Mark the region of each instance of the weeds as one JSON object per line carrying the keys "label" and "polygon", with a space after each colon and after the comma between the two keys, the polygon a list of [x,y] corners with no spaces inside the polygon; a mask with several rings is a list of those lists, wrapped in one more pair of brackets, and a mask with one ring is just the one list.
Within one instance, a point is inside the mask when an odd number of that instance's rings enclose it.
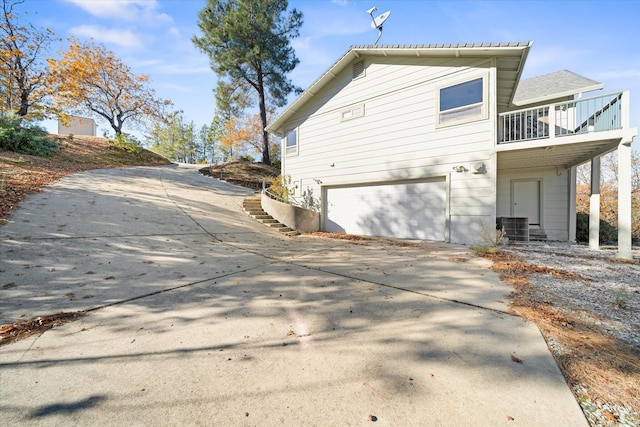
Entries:
{"label": "weeds", "polygon": [[480,238],[481,244],[473,247],[472,248],[475,254],[482,257],[488,254],[495,254],[500,252],[502,247],[507,241],[505,236],[506,234],[504,228],[500,229],[489,229],[481,220],[480,225]]}
{"label": "weeds", "polygon": [[614,289],[613,294],[614,302],[615,306],[619,308],[624,309],[626,308],[628,302],[629,296],[628,292],[623,288],[619,288],[615,290]]}

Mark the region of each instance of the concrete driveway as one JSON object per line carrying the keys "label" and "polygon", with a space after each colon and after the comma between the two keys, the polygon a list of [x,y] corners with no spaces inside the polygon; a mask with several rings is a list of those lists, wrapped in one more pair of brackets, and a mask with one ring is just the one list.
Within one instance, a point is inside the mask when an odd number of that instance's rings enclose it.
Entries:
{"label": "concrete driveway", "polygon": [[0,231],[0,323],[63,311],[91,310],[84,318],[25,340],[0,347],[0,419],[3,425],[197,425],[316,426],[380,425],[399,426],[475,426],[480,425],[583,426],[587,423],[536,327],[506,313],[508,290],[482,260],[475,259],[467,247],[434,242],[405,248],[379,239],[360,243],[310,237],[283,238],[242,213],[241,202],[250,191],[200,176],[193,166],[166,167],[101,170],[69,176],[27,200]]}

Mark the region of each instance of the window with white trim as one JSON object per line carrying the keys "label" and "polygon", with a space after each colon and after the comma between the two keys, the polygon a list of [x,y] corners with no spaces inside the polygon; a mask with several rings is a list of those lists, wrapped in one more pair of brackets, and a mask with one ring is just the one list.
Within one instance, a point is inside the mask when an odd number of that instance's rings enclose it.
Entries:
{"label": "window with white trim", "polygon": [[474,121],[488,118],[486,77],[481,77],[470,80],[449,86],[438,88],[437,93],[438,113],[436,126],[446,126]]}
{"label": "window with white trim", "polygon": [[341,121],[345,121],[361,117],[363,117],[365,112],[364,108],[364,104],[360,104],[352,107],[348,109],[344,110],[341,111],[340,119]]}
{"label": "window with white trim", "polygon": [[287,132],[284,139],[285,151],[286,156],[294,155],[298,155],[298,141],[297,128],[294,129]]}

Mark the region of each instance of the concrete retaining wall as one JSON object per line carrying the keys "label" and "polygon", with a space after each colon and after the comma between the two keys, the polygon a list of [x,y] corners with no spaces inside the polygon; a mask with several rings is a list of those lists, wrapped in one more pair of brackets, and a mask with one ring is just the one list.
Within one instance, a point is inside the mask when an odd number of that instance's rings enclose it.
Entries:
{"label": "concrete retaining wall", "polygon": [[270,198],[264,194],[261,195],[262,209],[281,223],[292,229],[301,232],[314,232],[320,230],[320,214],[316,212],[280,202]]}

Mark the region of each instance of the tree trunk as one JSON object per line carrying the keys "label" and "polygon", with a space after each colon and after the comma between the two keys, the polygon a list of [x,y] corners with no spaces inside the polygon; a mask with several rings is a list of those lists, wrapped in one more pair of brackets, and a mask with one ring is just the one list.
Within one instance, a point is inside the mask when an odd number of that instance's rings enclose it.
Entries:
{"label": "tree trunk", "polygon": [[262,73],[258,71],[258,88],[259,100],[260,116],[262,124],[262,138],[263,142],[262,153],[262,162],[266,165],[271,165],[269,149],[269,136],[266,130],[267,124],[267,120],[266,103],[264,91],[264,85]]}

